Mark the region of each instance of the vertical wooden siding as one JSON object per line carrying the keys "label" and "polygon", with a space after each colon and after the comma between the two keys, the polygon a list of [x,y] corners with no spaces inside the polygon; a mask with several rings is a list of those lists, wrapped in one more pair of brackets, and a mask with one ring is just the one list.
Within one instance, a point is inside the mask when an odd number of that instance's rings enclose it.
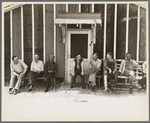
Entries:
{"label": "vertical wooden siding", "polygon": [[94,13],[101,13],[102,25],[101,27],[99,24],[97,24],[96,29],[96,44],[94,46],[94,52],[98,53],[100,59],[104,58],[103,57],[103,47],[104,33],[104,4],[95,4],[94,7]]}
{"label": "vertical wooden siding", "polygon": [[[65,44],[62,43],[62,38],[61,29],[58,24],[57,26],[56,24],[56,61],[58,65],[58,71],[56,75],[58,77],[64,77],[65,75]],[[66,12],[66,6],[67,5],[63,4],[58,5],[57,3],[56,8],[56,13],[62,13]]]}
{"label": "vertical wooden siding", "polygon": [[125,51],[126,37],[126,21],[122,21],[124,17],[125,19],[126,17],[126,13],[127,5],[125,4],[118,4],[117,7],[117,34],[116,49],[116,59],[124,59],[125,57]]}
{"label": "vertical wooden siding", "polygon": [[24,60],[25,62],[28,66],[28,73],[29,71],[32,60],[32,16],[31,9],[31,5],[29,4],[30,5],[25,5],[23,8],[24,12],[23,10],[23,15],[24,29]]}
{"label": "vertical wooden siding", "polygon": [[54,44],[53,40],[54,40],[53,36],[54,34],[53,30],[54,26],[53,28],[54,23],[53,18],[54,14],[53,16],[53,4],[46,4],[45,7],[46,11],[45,9],[45,23],[46,27],[45,25],[46,40],[45,39],[46,45],[45,44],[46,48],[46,61],[50,60],[49,59],[49,55],[54,54],[54,47],[53,49]]}
{"label": "vertical wooden siding", "polygon": [[106,25],[107,23],[106,30],[106,36],[107,34],[106,39],[106,54],[109,52],[111,52],[113,53],[114,48],[113,50],[114,46],[114,11],[115,5],[113,4],[108,4],[107,7],[107,20]]}
{"label": "vertical wooden siding", "polygon": [[35,23],[34,27],[35,33],[34,39],[35,37],[35,48],[34,46],[35,50],[35,54],[38,54],[40,58],[40,60],[44,61],[43,60],[43,5],[41,4],[35,4],[34,7],[34,25]]}
{"label": "vertical wooden siding", "polygon": [[10,79],[10,60],[11,62],[10,53],[10,48],[11,50],[10,43],[10,12],[6,12],[4,15],[4,62],[5,66],[4,64],[5,74],[5,80],[8,79]]}
{"label": "vertical wooden siding", "polygon": [[140,11],[140,15],[142,16],[140,20],[140,39],[139,48],[140,46],[139,53],[139,60],[144,61],[146,60],[146,10],[143,8],[141,8]]}
{"label": "vertical wooden siding", "polygon": [[20,7],[18,8],[13,10],[12,13],[12,27],[13,31],[12,29],[13,35],[12,34],[13,39],[13,55],[17,56],[20,60],[21,58],[21,8]]}
{"label": "vertical wooden siding", "polygon": [[[129,42],[128,47],[128,52],[131,53],[132,58],[136,60],[136,56],[137,46],[137,19],[132,19],[130,20],[129,21],[129,40],[128,44]],[[137,17],[138,13],[138,7],[136,5],[130,4],[129,7],[129,17],[133,18],[131,17]]]}
{"label": "vertical wooden siding", "polygon": [[81,13],[91,13],[92,11],[92,5],[90,4],[81,4]]}
{"label": "vertical wooden siding", "polygon": [[79,11],[79,5],[77,4],[68,4],[68,12],[71,13],[78,13]]}

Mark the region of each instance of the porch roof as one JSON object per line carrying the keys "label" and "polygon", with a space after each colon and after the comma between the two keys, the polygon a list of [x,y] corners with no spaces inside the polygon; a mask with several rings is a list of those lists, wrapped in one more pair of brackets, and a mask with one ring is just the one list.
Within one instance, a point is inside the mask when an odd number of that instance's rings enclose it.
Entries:
{"label": "porch roof", "polygon": [[101,14],[99,13],[59,13],[56,15],[55,24],[100,24],[102,23],[101,18]]}

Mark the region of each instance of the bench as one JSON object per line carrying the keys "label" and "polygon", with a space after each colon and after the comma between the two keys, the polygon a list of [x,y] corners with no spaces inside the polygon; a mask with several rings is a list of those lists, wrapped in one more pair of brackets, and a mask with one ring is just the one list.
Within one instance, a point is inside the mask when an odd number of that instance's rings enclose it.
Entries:
{"label": "bench", "polygon": [[[137,69],[136,67],[135,69],[136,79],[139,80],[141,80],[143,77],[142,73],[143,69],[143,65],[144,61],[135,61],[139,64]],[[125,82],[123,83],[118,83],[117,81],[116,85],[126,85],[124,86],[129,85],[131,84],[129,83],[128,82],[128,77],[124,76],[118,76],[118,78],[123,79],[125,79]],[[104,71],[104,86],[106,90],[107,88],[107,83],[108,85],[107,78],[107,71],[104,69],[103,73]],[[119,70],[120,65],[123,59],[118,59],[116,60],[117,64],[117,70]],[[104,68],[104,65],[103,66]]]}
{"label": "bench", "polygon": [[[135,68],[136,79],[139,80],[143,78],[142,74],[141,76],[143,69],[143,65],[144,61],[136,61],[137,64],[138,62],[138,68]],[[116,60],[117,64],[117,70],[119,70],[121,62],[123,59],[118,59]],[[122,78],[127,80],[129,78],[125,76],[118,76],[118,78]],[[126,81],[125,81],[126,83],[128,82]]]}
{"label": "bench", "polygon": [[[135,73],[137,81],[142,79],[143,77],[142,73],[143,69],[143,65],[144,61],[136,61],[137,64],[138,62],[138,68],[135,68]],[[125,83],[116,83],[116,85],[130,85],[130,83],[128,83],[128,80],[129,78],[125,76],[118,76],[118,78],[123,79],[125,79]],[[117,64],[117,69],[118,71],[121,63],[121,61],[124,59],[118,59],[116,60]]]}
{"label": "bench", "polygon": [[[46,77],[44,76],[36,78],[36,80],[40,80],[47,81]],[[56,89],[56,78],[54,78],[54,89]],[[24,79],[24,81],[22,82],[23,84],[25,80],[28,80],[28,79],[27,75]],[[35,81],[34,79],[33,81]],[[25,86],[25,88],[26,88],[26,87]]]}

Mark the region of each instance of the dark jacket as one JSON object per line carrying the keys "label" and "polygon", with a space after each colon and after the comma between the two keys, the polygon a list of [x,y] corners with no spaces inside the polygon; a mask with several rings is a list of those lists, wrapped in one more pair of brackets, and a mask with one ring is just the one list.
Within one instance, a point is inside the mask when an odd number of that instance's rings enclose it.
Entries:
{"label": "dark jacket", "polygon": [[48,70],[53,72],[51,73],[54,74],[57,72],[58,68],[56,63],[55,62],[51,63],[49,62],[51,61],[47,62],[46,61],[44,68],[44,73],[47,74],[49,73]]}
{"label": "dark jacket", "polygon": [[[79,70],[82,71],[81,62],[82,64],[83,59],[81,58],[79,62]],[[75,64],[74,72],[76,73],[77,69],[77,59],[74,60]]]}

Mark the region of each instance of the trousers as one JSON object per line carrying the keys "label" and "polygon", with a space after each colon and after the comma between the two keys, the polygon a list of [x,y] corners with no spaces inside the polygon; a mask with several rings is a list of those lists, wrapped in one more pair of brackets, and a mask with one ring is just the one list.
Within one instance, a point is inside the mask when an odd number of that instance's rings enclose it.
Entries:
{"label": "trousers", "polygon": [[[13,88],[17,90],[18,91],[20,87],[21,83],[24,79],[24,76],[26,75],[22,74],[18,77],[16,75],[12,75],[10,80],[10,84],[9,88]],[[14,85],[16,78],[18,79],[16,85],[15,83],[15,88]]]}
{"label": "trousers", "polygon": [[42,77],[43,76],[43,72],[37,73],[39,72],[36,72],[30,71],[28,75],[28,85],[33,85],[33,83],[34,85],[33,80],[39,77]]}
{"label": "trousers", "polygon": [[[56,83],[55,78],[55,73],[50,73],[46,72],[45,75],[46,75],[46,79],[47,79],[45,87],[48,89],[53,85],[51,84],[53,84],[55,88],[56,84],[55,86]],[[53,82],[54,83],[52,83],[52,82]]]}
{"label": "trousers", "polygon": [[71,85],[72,88],[75,83],[75,81],[78,75],[80,76],[81,80],[82,87],[84,84],[84,80],[85,82],[84,77],[85,79],[84,75],[81,75],[81,71],[80,70],[76,70],[75,73],[75,74],[76,75],[72,76]]}

